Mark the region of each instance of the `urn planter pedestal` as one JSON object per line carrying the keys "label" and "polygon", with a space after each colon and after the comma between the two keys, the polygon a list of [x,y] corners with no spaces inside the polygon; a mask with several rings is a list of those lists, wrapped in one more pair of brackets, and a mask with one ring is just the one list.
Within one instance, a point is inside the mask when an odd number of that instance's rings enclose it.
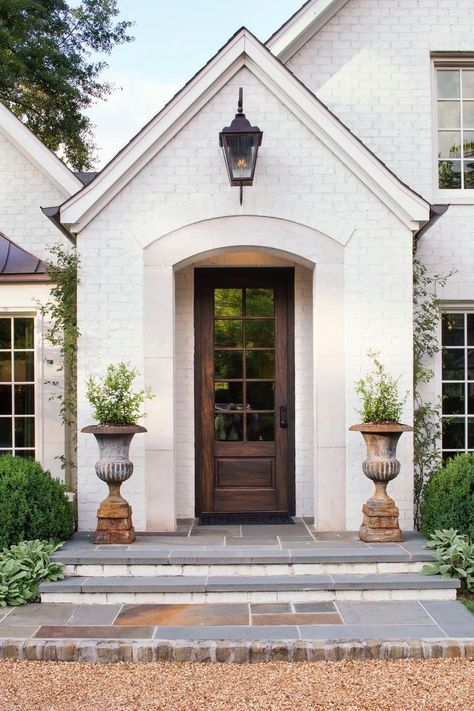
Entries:
{"label": "urn planter pedestal", "polygon": [[373,494],[362,507],[363,519],[359,534],[361,540],[367,542],[399,542],[404,541],[398,518],[399,510],[394,501],[388,495],[386,490],[388,482],[397,477],[400,471],[400,463],[396,458],[396,448],[402,432],[412,431],[412,427],[397,423],[368,423],[351,426],[349,431],[359,431],[365,439],[367,450],[367,457],[363,463],[362,468],[365,475],[374,482],[375,490]]}
{"label": "urn planter pedestal", "polygon": [[144,427],[137,425],[120,426],[116,425],[93,425],[82,428],[82,432],[93,434],[98,442],[100,457],[95,466],[96,475],[109,486],[109,493],[106,499],[102,501],[97,512],[97,527],[93,543],[100,544],[126,544],[131,543],[136,539],[132,520],[132,510],[129,504],[122,496],[120,492],[121,484],[130,478],[133,472],[133,464],[129,458],[129,449],[133,436],[137,433],[142,433],[147,431]]}

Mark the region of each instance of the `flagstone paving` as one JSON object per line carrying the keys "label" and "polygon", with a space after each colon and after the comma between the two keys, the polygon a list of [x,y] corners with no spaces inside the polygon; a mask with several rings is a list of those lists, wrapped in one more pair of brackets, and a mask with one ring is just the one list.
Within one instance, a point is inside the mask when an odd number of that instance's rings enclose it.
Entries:
{"label": "flagstone paving", "polygon": [[388,601],[384,602],[229,604],[205,604],[75,605],[64,603],[43,603],[8,609],[0,623],[0,638],[71,639],[112,639],[216,640],[259,639],[326,640],[461,639],[474,639],[474,616],[458,601]]}

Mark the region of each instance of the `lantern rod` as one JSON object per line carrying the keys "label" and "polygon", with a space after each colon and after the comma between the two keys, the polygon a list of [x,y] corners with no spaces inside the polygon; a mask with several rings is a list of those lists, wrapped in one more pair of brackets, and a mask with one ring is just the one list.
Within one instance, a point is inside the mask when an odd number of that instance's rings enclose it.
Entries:
{"label": "lantern rod", "polygon": [[238,114],[242,114],[243,112],[243,89],[241,86],[239,89],[238,109]]}

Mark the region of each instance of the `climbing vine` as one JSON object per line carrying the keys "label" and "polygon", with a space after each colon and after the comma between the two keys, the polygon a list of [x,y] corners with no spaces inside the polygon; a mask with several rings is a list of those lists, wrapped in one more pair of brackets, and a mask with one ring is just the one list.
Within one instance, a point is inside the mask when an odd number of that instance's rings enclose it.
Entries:
{"label": "climbing vine", "polygon": [[440,349],[437,333],[441,312],[437,296],[437,287],[444,287],[452,272],[443,275],[430,273],[414,253],[413,272],[414,287],[413,291],[414,309],[414,500],[415,526],[419,528],[419,510],[423,491],[432,474],[442,464],[439,443],[441,432],[441,402],[433,403],[425,400],[423,390],[435,375],[432,368],[428,364]]}
{"label": "climbing vine", "polygon": [[48,360],[48,364],[55,365],[58,372],[63,372],[64,387],[60,387],[59,380],[46,381],[60,390],[51,397],[60,401],[60,413],[61,419],[66,428],[66,451],[62,459],[63,465],[69,473],[69,483],[74,485],[75,456],[77,436],[76,422],[77,410],[77,344],[79,333],[77,322],[77,292],[79,259],[75,247],[66,248],[59,243],[50,248],[51,259],[48,264],[47,272],[53,284],[50,291],[51,299],[45,304],[38,303],[39,310],[46,319],[47,329],[44,335],[46,341],[59,350],[60,357],[58,361]]}

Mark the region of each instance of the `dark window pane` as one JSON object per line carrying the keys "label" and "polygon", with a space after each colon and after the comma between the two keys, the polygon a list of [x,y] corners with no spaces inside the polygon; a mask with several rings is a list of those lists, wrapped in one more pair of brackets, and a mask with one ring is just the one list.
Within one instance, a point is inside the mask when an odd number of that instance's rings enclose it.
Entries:
{"label": "dark window pane", "polygon": [[437,92],[438,98],[458,98],[460,95],[460,71],[457,69],[453,70],[437,70]]}
{"label": "dark window pane", "polygon": [[30,318],[14,318],[14,348],[34,348],[34,319]]}
{"label": "dark window pane", "polygon": [[461,158],[461,136],[460,132],[454,131],[440,131],[438,134],[438,157],[442,159],[445,158]]}
{"label": "dark window pane", "polygon": [[443,349],[442,356],[442,374],[443,380],[453,380],[457,381],[465,379],[464,360],[464,349]]}
{"label": "dark window pane", "polygon": [[214,356],[214,367],[215,373],[214,377],[217,379],[229,379],[242,378],[243,374],[243,351],[215,351]]}
{"label": "dark window pane", "polygon": [[215,316],[228,317],[237,317],[242,315],[242,289],[222,288],[214,289],[214,310]]}
{"label": "dark window pane", "polygon": [[252,414],[247,414],[247,441],[274,441],[274,414],[260,414],[254,413]]}
{"label": "dark window pane", "polygon": [[12,385],[0,385],[0,415],[8,415],[12,413]]}
{"label": "dark window pane", "polygon": [[455,129],[460,128],[460,102],[456,101],[445,101],[441,102],[438,102],[438,128],[443,129]]}
{"label": "dark window pane", "polygon": [[12,418],[0,418],[0,447],[3,448],[12,446]]}
{"label": "dark window pane", "polygon": [[470,414],[474,414],[474,383],[469,383],[467,386],[468,408],[468,413]]}
{"label": "dark window pane", "polygon": [[242,382],[215,382],[215,400],[216,406],[223,405],[225,409],[230,409],[243,408],[243,386]]}
{"label": "dark window pane", "polygon": [[444,313],[442,316],[442,342],[444,346],[464,346],[464,314],[460,314]]}
{"label": "dark window pane", "polygon": [[443,398],[442,407],[443,414],[464,414],[465,410],[465,399],[464,390],[465,386],[464,383],[444,383],[442,387]]}
{"label": "dark window pane", "polygon": [[270,381],[268,382],[247,382],[247,393],[246,404],[248,408],[258,410],[270,410],[274,409],[274,382]]}
{"label": "dark window pane", "polygon": [[439,164],[439,185],[440,189],[457,189],[461,188],[461,161],[441,161]]}
{"label": "dark window pane", "polygon": [[274,312],[274,289],[265,289],[262,288],[258,289],[246,289],[246,316],[273,316]]}
{"label": "dark window pane", "polygon": [[464,158],[474,158],[474,132],[465,131],[463,138],[463,144]]}
{"label": "dark window pane", "polygon": [[11,378],[12,374],[11,369],[11,352],[0,352],[0,381],[7,382],[11,382]]}
{"label": "dark window pane", "polygon": [[473,160],[468,162],[464,162],[464,189],[474,189],[474,164]]}
{"label": "dark window pane", "polygon": [[443,464],[447,463],[449,460],[454,458],[461,452],[443,452],[442,457]]}
{"label": "dark window pane", "polygon": [[474,419],[472,418],[468,418],[468,446],[469,450],[474,448]]}
{"label": "dark window pane", "polygon": [[218,441],[243,441],[243,415],[235,413],[233,414],[226,414],[219,412],[214,417],[215,434]]}
{"label": "dark window pane", "polygon": [[464,129],[474,129],[474,101],[463,101],[463,121]]}
{"label": "dark window pane", "polygon": [[474,346],[474,314],[467,314],[467,343],[468,347],[470,345]]}
{"label": "dark window pane", "polygon": [[32,448],[28,450],[16,450],[15,455],[17,457],[21,457],[27,459],[35,459],[35,452]]}
{"label": "dark window pane", "polygon": [[260,320],[256,321],[250,320],[246,322],[246,346],[251,348],[256,347],[274,347],[274,321],[269,319],[270,320]]}
{"label": "dark window pane", "polygon": [[242,320],[216,320],[215,323],[214,338],[215,346],[220,347],[237,347],[243,345],[242,338]]}
{"label": "dark window pane", "polygon": [[11,349],[11,318],[0,318],[0,349]]}
{"label": "dark window pane", "polygon": [[246,374],[248,378],[273,378],[275,369],[275,356],[274,351],[247,351],[246,356]]}
{"label": "dark window pane", "polygon": [[15,414],[34,414],[34,385],[14,385],[15,395]]}
{"label": "dark window pane", "polygon": [[34,447],[34,418],[29,418],[15,417],[15,447]]}
{"label": "dark window pane", "polygon": [[23,352],[19,351],[14,353],[14,367],[15,381],[20,382],[34,381],[34,352],[30,351]]}
{"label": "dark window pane", "polygon": [[465,423],[464,418],[449,417],[451,418],[444,418],[442,425],[442,443],[443,449],[464,449],[465,445]]}
{"label": "dark window pane", "polygon": [[469,349],[468,351],[467,349],[467,379],[470,380],[474,380],[474,351],[473,349]]}

